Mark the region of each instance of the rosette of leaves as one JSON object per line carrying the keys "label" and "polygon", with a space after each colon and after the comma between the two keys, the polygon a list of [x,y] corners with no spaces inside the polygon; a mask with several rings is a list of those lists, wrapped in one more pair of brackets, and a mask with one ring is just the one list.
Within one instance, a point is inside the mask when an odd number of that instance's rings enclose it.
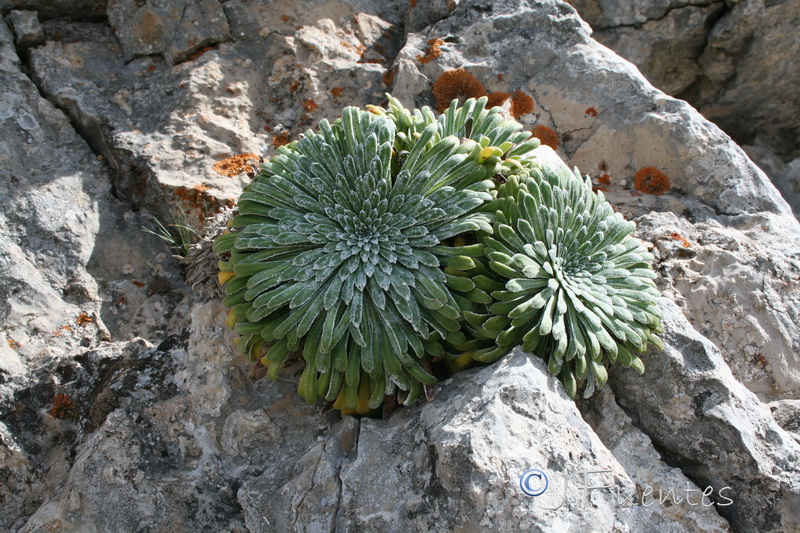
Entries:
{"label": "rosette of leaves", "polygon": [[546,149],[535,150],[540,167],[508,178],[507,182],[498,188],[497,197],[486,209],[495,210],[494,232],[483,234],[481,240],[486,245],[486,258],[479,271],[472,271],[474,284],[490,292],[494,300],[485,313],[465,312],[476,344],[483,347],[473,352],[473,359],[485,362],[496,360],[517,345],[545,359],[551,375],[558,375],[570,397],[576,395],[578,380],[586,380],[585,397],[607,381],[606,365],[616,362],[643,372],[644,366],[638,355],[646,350],[648,343],[664,348],[657,334],[663,332],[656,300],[658,294],[651,265],[653,257],[639,240],[631,236],[634,226],[611,208],[601,193],[594,193],[588,178],[585,182],[577,171],[573,174],[560,159]]}
{"label": "rosette of leaves", "polygon": [[416,144],[426,128],[435,125],[438,137],[456,136],[464,143],[478,143],[481,148],[479,159],[493,165],[494,175],[503,176],[519,172],[534,165],[534,159],[529,155],[541,143],[528,131],[524,131],[521,124],[504,116],[499,107],[487,108],[488,98],[484,96],[477,99],[470,98],[460,106],[458,100],[453,100],[448,108],[438,116],[428,106],[410,111],[391,95],[387,95],[389,103],[388,110],[369,106],[375,112],[388,117],[395,123],[397,131],[395,142],[395,148],[401,160]]}
{"label": "rosette of leaves", "polygon": [[289,353],[301,351],[305,365],[298,389],[310,403],[325,398],[339,408],[364,413],[381,405],[386,395],[399,390],[400,403],[409,404],[437,380],[429,372],[430,358],[443,354],[443,343],[463,342],[460,330],[461,308],[450,288],[452,282],[442,267],[465,269],[475,264],[468,255],[482,255],[482,248],[442,246],[443,242],[466,232],[491,231],[490,219],[478,209],[492,198],[492,176],[498,164],[479,142],[467,142],[440,129],[438,120],[416,131],[413,145],[399,156],[396,123],[387,116],[346,107],[340,119],[332,124],[322,120],[318,132],[308,131],[303,138],[281,148],[240,196],[232,232],[216,240],[216,252],[231,254],[219,267],[228,274],[225,304],[232,308],[228,320],[240,335],[238,349],[268,365],[268,375],[275,380]]}

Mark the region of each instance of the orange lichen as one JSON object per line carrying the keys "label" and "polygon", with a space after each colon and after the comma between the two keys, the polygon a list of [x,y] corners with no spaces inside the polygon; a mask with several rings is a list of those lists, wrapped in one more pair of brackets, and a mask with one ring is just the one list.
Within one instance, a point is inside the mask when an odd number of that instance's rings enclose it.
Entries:
{"label": "orange lichen", "polygon": [[598,114],[597,110],[593,107],[590,107],[585,110],[585,115],[593,117],[596,117]]}
{"label": "orange lichen", "polygon": [[50,411],[51,416],[55,418],[62,418],[74,417],[74,403],[66,393],[56,393],[53,398],[53,404]]}
{"label": "orange lichen", "polygon": [[330,94],[335,97],[340,97],[343,95],[343,91],[342,87],[334,87],[329,90]]}
{"label": "orange lichen", "polygon": [[450,104],[452,100],[457,99],[462,102],[467,99],[472,98],[477,98],[485,94],[485,89],[482,83],[474,76],[462,68],[444,72],[437,80],[434,84],[433,91],[436,101],[436,107],[439,112],[444,112]]}
{"label": "orange lichen", "polygon": [[558,148],[559,142],[557,133],[549,127],[542,125],[537,125],[532,131],[534,137],[538,138],[542,144],[550,147],[554,150]]}
{"label": "orange lichen", "polygon": [[13,350],[15,350],[21,347],[21,344],[15,340],[11,338],[7,339],[8,346]]}
{"label": "orange lichen", "polygon": [[410,0],[410,8],[414,9],[413,8],[417,5],[417,0]]}
{"label": "orange lichen", "polygon": [[654,167],[644,167],[637,171],[634,177],[634,189],[642,193],[654,195],[662,195],[669,191],[671,185],[668,176]]}
{"label": "orange lichen", "polygon": [[271,143],[274,148],[277,148],[284,145],[288,144],[290,141],[290,136],[288,131],[283,131],[278,133],[272,137]]}
{"label": "orange lichen", "polygon": [[609,174],[605,173],[597,178],[597,185],[593,185],[593,191],[598,192],[596,191],[609,192],[609,188],[611,180]]}
{"label": "orange lichen", "polygon": [[436,38],[432,38],[427,41],[428,46],[428,50],[425,54],[421,54],[417,56],[417,60],[421,63],[428,63],[432,61],[441,56],[441,45],[445,43],[442,39]]}
{"label": "orange lichen", "polygon": [[490,108],[503,105],[511,96],[512,94],[500,91],[496,91],[488,94],[488,101],[486,107]]}
{"label": "orange lichen", "polygon": [[313,99],[309,98],[303,102],[303,106],[306,111],[310,113],[317,109],[319,106],[315,103]]}
{"label": "orange lichen", "polygon": [[[183,212],[187,214],[196,212],[198,223],[202,224],[209,213],[214,214],[218,213],[220,209],[218,200],[208,193],[209,187],[199,184],[191,187],[177,187],[173,192],[178,199],[179,203]],[[250,165],[255,165],[261,161],[256,157]],[[251,171],[252,166],[247,166],[245,171]]]}
{"label": "orange lichen", "polygon": [[518,118],[533,111],[534,107],[534,102],[531,96],[521,90],[516,90],[511,96],[511,106],[510,113],[514,118]]}
{"label": "orange lichen", "polygon": [[287,15],[282,15],[281,18],[282,21],[285,22],[289,22],[291,19],[291,17]]}
{"label": "orange lichen", "polygon": [[188,56],[187,57],[185,61],[188,62],[192,61],[198,58],[207,52],[214,49],[214,47],[212,46],[206,46],[202,48],[193,53]]}
{"label": "orange lichen", "polygon": [[72,327],[69,325],[62,325],[61,328],[52,332],[52,335],[56,337],[60,337],[66,332],[72,331]]}
{"label": "orange lichen", "polygon": [[86,325],[91,324],[93,323],[93,319],[86,313],[80,313],[80,314],[77,319],[77,325],[82,326]]}
{"label": "orange lichen", "polygon": [[504,77],[502,73],[498,73],[496,77],[497,81],[503,81]]}
{"label": "orange lichen", "polygon": [[133,284],[138,287],[145,287],[146,285],[146,283],[141,281],[136,280],[132,280],[132,284]]}
{"label": "orange lichen", "polygon": [[156,65],[152,64],[150,64],[146,69],[147,72],[152,72],[156,70],[157,69]]}
{"label": "orange lichen", "polygon": [[301,82],[298,80],[293,80],[291,84],[290,85],[290,90],[291,94],[294,94],[299,90]]}
{"label": "orange lichen", "polygon": [[250,170],[252,164],[258,164],[259,158],[257,154],[249,153],[241,153],[216,162],[213,167],[218,174],[231,177],[234,177],[242,173]]}
{"label": "orange lichen", "polygon": [[396,69],[389,69],[383,76],[383,81],[385,85],[389,86],[393,83],[396,72]]}
{"label": "orange lichen", "polygon": [[360,56],[363,56],[367,49],[366,46],[361,43],[355,44],[349,41],[344,40],[340,40],[340,44],[342,47],[352,51]]}
{"label": "orange lichen", "polygon": [[690,247],[690,243],[687,239],[676,232],[674,232],[670,235],[672,239],[680,241],[683,247],[687,248]]}

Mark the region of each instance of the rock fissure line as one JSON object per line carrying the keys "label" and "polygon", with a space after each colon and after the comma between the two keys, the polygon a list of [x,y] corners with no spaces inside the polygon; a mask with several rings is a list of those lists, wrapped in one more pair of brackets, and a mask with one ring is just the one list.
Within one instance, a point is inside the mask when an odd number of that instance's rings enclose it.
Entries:
{"label": "rock fissure line", "polygon": [[[729,9],[725,0],[714,0],[707,2],[688,3],[676,6],[669,7],[660,17],[648,18],[642,22],[624,23],[613,25],[607,25],[603,26],[599,25],[596,27],[592,26],[593,31],[601,32],[608,30],[613,30],[619,28],[627,28],[640,29],[646,24],[650,22],[658,22],[664,20],[674,12],[687,8],[699,8],[708,7],[721,4],[724,8],[722,13]],[[709,34],[712,28],[709,27]],[[717,20],[722,16],[720,15]]]}

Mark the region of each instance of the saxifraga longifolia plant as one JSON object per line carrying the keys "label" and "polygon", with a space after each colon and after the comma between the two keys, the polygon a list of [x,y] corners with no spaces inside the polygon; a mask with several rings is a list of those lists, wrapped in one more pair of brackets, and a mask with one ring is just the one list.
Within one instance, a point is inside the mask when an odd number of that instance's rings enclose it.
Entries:
{"label": "saxifraga longifolia plant", "polygon": [[496,213],[492,233],[482,232],[479,240],[487,247],[481,270],[473,270],[475,284],[490,292],[494,300],[485,313],[465,312],[473,337],[485,339],[482,347],[473,352],[472,358],[485,363],[496,360],[518,345],[544,359],[551,375],[558,375],[570,397],[576,395],[578,380],[587,380],[584,395],[588,397],[607,380],[606,366],[616,362],[643,372],[645,367],[637,354],[644,353],[649,342],[663,350],[662,343],[657,334],[663,332],[656,300],[659,294],[654,281],[653,258],[641,241],[631,236],[635,226],[613,210],[600,192],[594,194],[590,181],[573,172],[551,151],[541,148],[534,152],[541,166],[509,177],[497,190],[497,198],[485,208]]}
{"label": "saxifraga longifolia plant", "polygon": [[311,403],[323,398],[344,412],[368,413],[396,393],[400,404],[409,405],[437,380],[431,375],[431,362],[443,358],[452,372],[474,361],[492,362],[518,344],[544,359],[574,397],[578,379],[587,379],[587,394],[606,381],[605,364],[616,361],[643,370],[637,356],[649,342],[661,345],[650,254],[630,234],[634,228],[552,153],[496,109],[485,110],[486,97],[459,105],[456,100],[438,118],[428,107],[410,112],[389,96],[389,110],[369,106],[370,112],[346,107],[341,118],[282,148],[242,194],[232,232],[217,239],[216,250],[230,257],[219,266],[227,281],[225,304],[231,307],[227,323],[239,333],[238,350],[268,366],[268,376],[275,380],[289,353],[300,352],[306,364],[297,390]]}
{"label": "saxifraga longifolia plant", "polygon": [[[461,329],[464,303],[452,293],[461,278],[444,272],[444,267],[457,272],[475,266],[469,255],[481,255],[483,247],[448,247],[451,239],[469,232],[491,232],[490,218],[479,211],[491,199],[495,184],[490,178],[507,163],[499,157],[508,152],[518,156],[536,145],[515,121],[506,120],[495,110],[485,110],[485,98],[451,109],[436,120],[428,110],[423,118],[404,114],[395,100],[395,114],[347,108],[333,125],[323,120],[318,132],[308,131],[302,139],[282,147],[240,197],[232,232],[216,240],[216,252],[231,254],[220,266],[227,278],[225,304],[231,307],[229,321],[240,335],[238,349],[269,366],[268,376],[275,379],[290,352],[301,352],[306,364],[297,390],[311,403],[324,398],[343,410],[364,413],[381,406],[386,396],[397,392],[400,404],[411,404],[425,388],[438,382],[430,373],[431,358],[443,357],[448,347],[466,341]],[[262,358],[263,344],[272,343]]]}

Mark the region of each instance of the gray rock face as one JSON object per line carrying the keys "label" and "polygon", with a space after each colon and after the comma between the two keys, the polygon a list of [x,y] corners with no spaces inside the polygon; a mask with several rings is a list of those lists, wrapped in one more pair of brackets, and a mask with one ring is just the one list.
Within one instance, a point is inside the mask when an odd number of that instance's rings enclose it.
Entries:
{"label": "gray rock face", "polygon": [[[737,531],[779,532],[797,530],[800,526],[797,508],[800,503],[800,446],[773,419],[768,408],[734,379],[717,348],[689,326],[676,304],[662,297],[661,306],[665,315],[665,351],[650,353],[647,358],[648,372],[643,376],[618,369],[611,373],[610,384],[621,405],[664,453],[670,463],[679,467],[699,485],[713,487],[718,510]],[[734,503],[721,505],[720,497],[728,497]]]}
{"label": "gray rock face", "polygon": [[[599,472],[591,482],[612,485],[622,493],[632,492],[628,477],[589,429],[556,381],[548,376],[544,363],[518,351],[498,365],[460,375],[438,389],[436,401],[413,409],[403,410],[387,421],[362,420],[360,425],[348,418],[333,427],[327,439],[314,445],[290,470],[279,464],[267,468],[264,474],[244,484],[239,493],[249,529],[261,532],[266,529],[328,531],[335,528],[350,531],[504,530],[535,527],[537,531],[562,530],[566,527],[590,527],[609,532],[615,523],[616,492],[606,489],[580,491],[583,472]],[[551,487],[538,498],[526,496],[520,489],[520,476],[530,468],[541,468],[550,479]],[[271,505],[262,505],[265,494],[270,494]]]}
{"label": "gray rock face", "polygon": [[[630,515],[626,517],[626,524],[631,531],[728,531],[728,523],[718,515],[713,506],[713,500],[684,475],[678,467],[664,463],[662,457],[653,446],[651,440],[617,404],[614,394],[607,388],[583,403],[581,407],[583,417],[631,478],[635,485],[635,491],[627,497],[637,505],[632,505]],[[731,495],[729,491],[724,491],[722,496]],[[708,490],[707,486],[703,486],[703,490]]]}
{"label": "gray rock face", "polygon": [[781,400],[769,404],[773,417],[780,426],[787,431],[794,433],[795,439],[800,441],[800,401],[796,400]]}
{"label": "gray rock face", "polygon": [[[800,283],[800,226],[767,178],[728,137],[687,105],[653,88],[631,65],[591,39],[589,28],[566,3],[556,2],[419,2],[227,0],[172,3],[122,0],[108,3],[109,24],[94,18],[88,2],[0,2],[2,10],[38,7],[45,44],[31,47],[21,63],[6,25],[0,27],[0,197],[0,318],[0,529],[12,531],[435,531],[791,531],[799,521],[795,401],[800,397]],[[638,235],[652,243],[667,316],[666,351],[648,354],[644,377],[615,371],[610,389],[575,406],[537,360],[517,351],[496,365],[466,371],[435,389],[435,401],[396,411],[387,421],[343,417],[325,405],[307,406],[295,392],[299,364],[291,364],[276,384],[233,350],[223,307],[204,278],[208,269],[191,269],[191,293],[168,246],[140,229],[159,221],[195,225],[236,198],[247,181],[246,168],[220,174],[214,164],[234,154],[274,154],[277,147],[325,118],[335,119],[343,105],[380,104],[387,89],[411,106],[434,104],[431,86],[443,71],[464,67],[492,91],[525,91],[535,99],[534,111],[519,118],[529,129],[541,124],[556,130],[559,155],[591,176],[619,212],[639,222]],[[669,23],[683,44],[698,40],[683,30],[720,15],[719,2],[632,3],[608,20],[626,24]],[[644,194],[634,175],[648,165],[666,174],[671,186],[660,194]],[[540,469],[551,483],[539,497],[523,493],[519,478],[530,469]],[[84,20],[74,20],[72,8],[87,5]],[[531,490],[544,478],[527,477]]]}
{"label": "gray rock face", "polygon": [[800,332],[798,328],[800,297],[796,281],[800,275],[800,264],[796,246],[796,228],[790,219],[767,214],[709,219],[692,224],[672,213],[649,213],[639,218],[638,236],[655,244],[654,250],[662,277],[662,290],[680,305],[693,326],[722,350],[723,356],[738,380],[765,399],[787,397],[797,398],[797,384],[800,380]]}
{"label": "gray rock face", "polygon": [[111,0],[108,5],[108,18],[118,37],[126,62],[136,57],[157,54],[163,54],[167,62],[171,64],[185,59],[194,53],[208,46],[229,40],[229,26],[218,0],[184,0],[169,2],[150,0],[143,2],[136,0]]}
{"label": "gray rock face", "polygon": [[147,287],[159,275],[178,289],[182,284],[179,273],[175,272],[169,249],[159,240],[141,231],[141,226],[149,223],[123,206],[112,194],[108,170],[76,133],[63,113],[40,96],[35,85],[21,71],[10,33],[5,25],[0,25],[0,64],[4,74],[0,84],[0,193],[5,201],[0,206],[0,271],[0,310],[6,342],[26,365],[46,356],[109,339],[105,323],[112,333],[151,335],[159,328],[153,317],[167,315],[177,295],[150,294]]}
{"label": "gray rock face", "polygon": [[107,0],[0,0],[0,13],[5,14],[12,9],[36,11],[43,20],[58,17],[72,19],[98,19],[105,16]]}
{"label": "gray rock face", "polygon": [[36,12],[20,10],[13,10],[9,15],[9,21],[14,33],[17,50],[20,55],[24,53],[30,47],[43,43],[45,39],[41,25],[39,23]]}
{"label": "gray rock face", "polygon": [[796,167],[790,170],[769,168],[771,159],[776,158],[785,166],[800,156],[799,132],[800,128],[800,94],[796,89],[800,84],[800,70],[796,68],[795,59],[800,53],[800,44],[794,37],[800,17],[800,3],[795,0],[738,2],[668,0],[650,0],[635,3],[612,0],[569,0],[593,28],[595,38],[635,64],[653,84],[669,94],[686,100],[740,143],[762,149],[748,152],[769,174],[796,213],[800,212],[800,173]]}

